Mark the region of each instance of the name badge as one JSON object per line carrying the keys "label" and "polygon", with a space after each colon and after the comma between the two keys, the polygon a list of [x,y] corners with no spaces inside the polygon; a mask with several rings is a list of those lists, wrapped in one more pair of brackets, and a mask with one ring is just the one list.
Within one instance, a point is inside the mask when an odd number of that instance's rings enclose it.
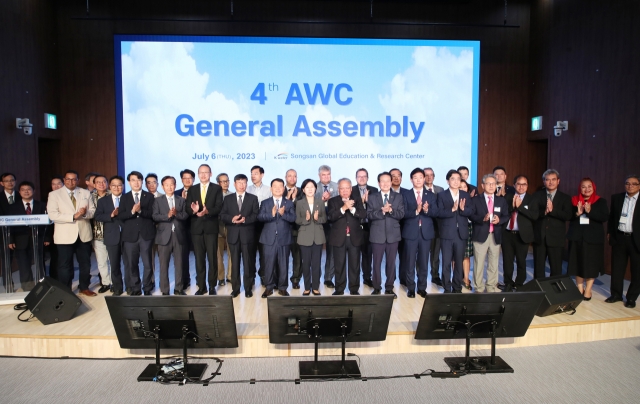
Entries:
{"label": "name badge", "polygon": [[626,214],[622,214],[619,221],[620,224],[627,224],[628,222],[628,216]]}
{"label": "name badge", "polygon": [[499,213],[501,212],[501,208],[499,207],[494,207],[494,212],[498,212]]}
{"label": "name badge", "polygon": [[580,216],[580,220],[579,221],[580,225],[588,225],[589,223],[589,218],[584,214]]}

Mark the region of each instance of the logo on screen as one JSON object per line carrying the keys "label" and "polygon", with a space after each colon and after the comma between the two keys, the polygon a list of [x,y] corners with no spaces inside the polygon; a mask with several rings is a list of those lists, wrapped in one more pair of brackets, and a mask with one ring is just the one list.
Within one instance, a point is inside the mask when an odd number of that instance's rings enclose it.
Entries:
{"label": "logo on screen", "polygon": [[280,153],[275,156],[274,155],[274,159],[279,160],[287,160],[288,158],[288,153]]}

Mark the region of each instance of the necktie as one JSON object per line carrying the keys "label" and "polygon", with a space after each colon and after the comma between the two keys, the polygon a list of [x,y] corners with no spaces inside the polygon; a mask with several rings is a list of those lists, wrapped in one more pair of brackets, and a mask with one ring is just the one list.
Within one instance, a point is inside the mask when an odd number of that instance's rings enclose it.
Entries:
{"label": "necktie", "polygon": [[241,211],[243,202],[242,197],[242,195],[239,195],[238,198],[238,208],[239,212]]}
{"label": "necktie", "polygon": [[134,203],[137,204],[139,203],[139,199],[138,195],[140,194],[136,193],[135,192]]}
{"label": "necktie", "polygon": [[280,208],[280,202],[278,198],[276,201],[276,210],[277,208],[276,217],[279,213],[278,211]]}
{"label": "necktie", "polygon": [[385,206],[388,202],[388,194],[384,194],[383,206],[384,204]]}
{"label": "necktie", "polygon": [[[172,209],[174,205],[173,204],[173,198],[168,198],[168,203],[170,211]],[[175,224],[172,224],[172,232],[176,231],[175,230]]]}
{"label": "necktie", "polygon": [[31,215],[32,214],[32,210],[29,202],[27,202],[26,205],[26,213],[27,215]]}
{"label": "necktie", "polygon": [[547,193],[547,195],[548,199],[552,201],[553,199],[551,193]]}
{"label": "necktie", "polygon": [[115,202],[115,208],[118,208],[119,207],[120,197],[116,197]]}
{"label": "necktie", "polygon": [[326,185],[324,185],[324,192],[328,192],[328,186]]}
{"label": "necktie", "polygon": [[366,188],[360,188],[361,197],[364,197],[366,190]]}
{"label": "necktie", "polygon": [[70,194],[70,198],[72,202],[74,209],[76,209],[76,201],[73,190]]}
{"label": "necktie", "polygon": [[[420,192],[416,192],[417,198],[417,205],[419,208],[422,204],[422,200],[421,197]],[[419,220],[419,226],[421,226],[421,217]]]}
{"label": "necktie", "polygon": [[432,188],[428,188],[428,191],[433,192],[433,189]]}
{"label": "necktie", "polygon": [[497,188],[497,193],[499,194],[501,190],[501,188],[503,187],[499,186]]}
{"label": "necktie", "polygon": [[205,202],[207,189],[203,186],[201,186],[201,202],[204,207]]}
{"label": "necktie", "polygon": [[10,195],[12,196],[9,196],[8,200],[8,204],[10,204],[10,205],[14,203],[14,195]]}
{"label": "necktie", "polygon": [[[493,212],[493,201],[491,196],[489,196],[488,204],[488,208],[490,215],[491,213],[490,220],[491,218],[492,220]],[[491,219],[489,233],[490,232],[491,234],[494,230],[494,227]]]}
{"label": "necktie", "polygon": [[[507,228],[509,229],[507,230],[513,230],[517,219],[517,213],[518,213],[516,209],[515,208],[512,212],[510,220]],[[519,196],[518,195],[514,195],[514,198],[519,198]]]}

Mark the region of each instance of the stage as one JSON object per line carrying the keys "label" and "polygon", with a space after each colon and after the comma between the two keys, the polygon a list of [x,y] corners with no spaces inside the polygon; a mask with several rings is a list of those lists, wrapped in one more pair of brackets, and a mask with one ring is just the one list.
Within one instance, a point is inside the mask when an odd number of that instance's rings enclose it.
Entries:
{"label": "stage", "polygon": [[[13,356],[50,357],[116,358],[154,356],[154,350],[130,350],[120,349],[104,298],[107,293],[96,297],[81,297],[83,304],[71,320],[58,324],[42,325],[37,319],[27,323],[17,321],[18,312],[11,305],[0,306],[0,355]],[[621,302],[610,304],[603,302],[609,295],[609,275],[599,277],[594,286],[592,300],[581,303],[574,315],[560,314],[544,317],[535,317],[526,335],[520,338],[498,338],[498,352],[506,348],[596,341],[640,336],[640,310],[625,308]],[[252,298],[245,298],[244,293],[233,300],[239,341],[239,347],[235,349],[205,350],[193,350],[189,353],[196,356],[249,357],[313,356],[313,344],[269,344],[268,333],[267,300],[260,298],[264,288],[257,285]],[[464,350],[464,339],[430,341],[414,340],[415,332],[424,301],[419,295],[412,299],[406,296],[406,289],[396,282],[395,290],[399,297],[394,302],[386,341],[347,344],[348,351],[360,355]],[[320,355],[339,355],[340,344],[325,344],[320,347]],[[489,340],[472,340],[472,348],[489,348]],[[231,294],[231,285],[216,288],[219,295]],[[334,291],[321,285],[322,296],[328,296]],[[428,293],[440,293],[442,289],[430,284]],[[367,295],[373,290],[362,284],[360,294]],[[163,350],[163,355],[178,355],[180,350]],[[301,296],[303,289],[295,290],[288,288],[292,296]],[[193,286],[186,292],[191,295],[197,290]],[[96,270],[92,279],[97,282]],[[472,293],[464,289],[462,293]],[[530,270],[532,262],[528,260]],[[155,294],[161,294],[156,288]],[[191,258],[193,268],[193,254]]]}

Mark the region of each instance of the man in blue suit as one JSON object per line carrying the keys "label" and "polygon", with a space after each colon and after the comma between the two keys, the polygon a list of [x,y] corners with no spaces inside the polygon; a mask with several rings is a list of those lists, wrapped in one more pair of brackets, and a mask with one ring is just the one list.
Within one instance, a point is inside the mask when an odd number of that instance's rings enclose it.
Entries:
{"label": "man in blue suit", "polygon": [[415,283],[416,262],[418,269],[418,278],[417,291],[420,296],[425,298],[427,294],[428,258],[432,240],[435,236],[434,219],[438,217],[438,211],[436,195],[426,190],[424,186],[425,172],[420,168],[415,168],[411,173],[412,189],[403,191],[404,205],[404,224],[402,228],[402,237],[404,241],[404,260],[407,264],[406,280],[407,294],[408,298],[415,298],[416,281]]}
{"label": "man in blue suit", "polygon": [[[451,170],[446,174],[446,179],[449,185],[448,189],[437,194],[437,202],[439,213],[438,226],[441,240],[442,262],[442,269],[444,293],[461,293],[463,276],[462,264],[468,238],[468,217],[473,214],[473,206],[470,195],[466,192],[459,190],[461,175],[457,170]],[[451,262],[455,260],[455,267],[453,271],[453,280],[451,276]]]}
{"label": "man in blue suit", "polygon": [[[266,289],[261,298],[266,298],[273,294],[274,287],[278,287],[278,294],[282,296],[289,296],[287,290],[288,282],[287,278],[288,272],[288,258],[292,241],[291,224],[295,222],[296,215],[294,205],[292,201],[283,196],[285,187],[284,181],[279,178],[271,180],[271,191],[272,197],[262,201],[258,215],[258,220],[264,224],[259,241],[263,246],[263,251],[265,255],[265,281]],[[276,271],[276,262],[278,266]]]}
{"label": "man in blue suit", "polygon": [[401,239],[400,221],[404,216],[404,202],[401,194],[391,191],[391,175],[388,171],[378,174],[380,192],[370,196],[367,206],[367,217],[370,222],[370,234],[369,239],[372,246],[373,258],[373,273],[372,280],[374,287],[372,295],[377,295],[381,293],[381,264],[383,256],[386,257],[386,271],[385,293],[397,297],[393,290],[395,279],[395,261],[398,248],[398,244]]}
{"label": "man in blue suit", "polygon": [[482,180],[483,193],[473,198],[474,212],[470,218],[473,222],[474,270],[473,278],[476,292],[485,292],[484,270],[485,258],[488,258],[486,288],[487,292],[500,292],[497,287],[498,279],[498,266],[503,226],[509,219],[508,206],[505,198],[496,194],[497,180],[494,174],[485,174]]}

